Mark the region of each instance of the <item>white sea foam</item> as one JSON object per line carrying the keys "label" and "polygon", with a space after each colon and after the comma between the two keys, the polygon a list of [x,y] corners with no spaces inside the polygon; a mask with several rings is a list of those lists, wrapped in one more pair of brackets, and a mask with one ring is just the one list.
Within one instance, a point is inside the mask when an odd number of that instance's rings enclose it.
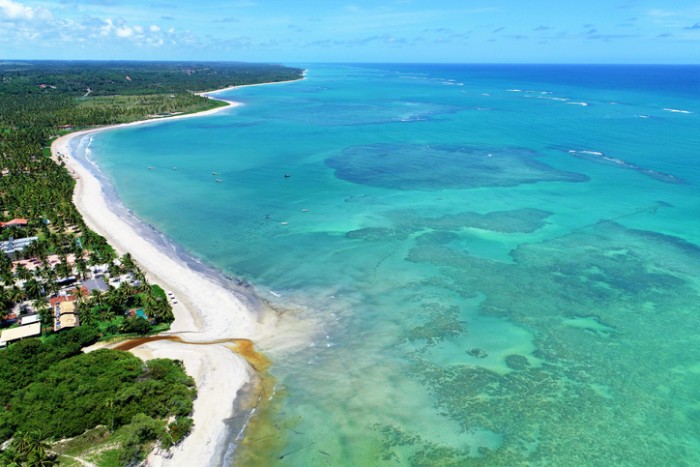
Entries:
{"label": "white sea foam", "polygon": [[675,113],[691,114],[693,112],[686,110],[677,109],[669,108],[663,108],[663,110]]}
{"label": "white sea foam", "polygon": [[617,164],[626,166],[635,169],[639,168],[638,167],[634,165],[626,163],[624,160],[616,158],[605,156],[603,156],[603,159]]}
{"label": "white sea foam", "polygon": [[586,102],[582,102],[572,101],[571,102],[567,102],[567,104],[583,106],[585,107],[590,105]]}
{"label": "white sea foam", "polygon": [[602,156],[603,154],[604,153],[596,151],[582,150],[581,153],[593,155]]}

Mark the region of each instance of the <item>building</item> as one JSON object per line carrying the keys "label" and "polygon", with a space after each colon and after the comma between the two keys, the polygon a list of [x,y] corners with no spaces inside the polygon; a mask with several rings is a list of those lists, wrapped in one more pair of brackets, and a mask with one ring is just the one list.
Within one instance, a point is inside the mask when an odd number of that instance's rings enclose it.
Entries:
{"label": "building", "polygon": [[16,323],[18,319],[18,317],[16,313],[10,313],[0,320],[1,321],[3,321],[6,325],[10,325]]}
{"label": "building", "polygon": [[15,227],[26,227],[28,224],[28,220],[23,218],[16,218],[6,222],[0,222],[0,228]]}
{"label": "building", "polygon": [[82,280],[82,286],[88,290],[89,293],[96,289],[104,292],[108,290],[108,287],[104,280],[100,277],[96,277],[92,279]]}
{"label": "building", "polygon": [[27,315],[20,318],[20,322],[22,326],[23,326],[40,322],[40,317],[37,313],[32,315]]}
{"label": "building", "polygon": [[0,251],[9,255],[10,254],[24,250],[27,246],[37,240],[38,240],[38,237],[28,237],[26,238],[16,239],[12,239],[5,241],[0,242]]}
{"label": "building", "polygon": [[54,316],[54,331],[59,331],[63,329],[75,327],[79,326],[79,322],[76,303],[73,295],[70,296],[62,295],[61,296],[50,298],[49,303]]}
{"label": "building", "polygon": [[41,323],[36,323],[4,330],[0,336],[0,347],[4,347],[8,343],[25,338],[37,336],[41,334]]}

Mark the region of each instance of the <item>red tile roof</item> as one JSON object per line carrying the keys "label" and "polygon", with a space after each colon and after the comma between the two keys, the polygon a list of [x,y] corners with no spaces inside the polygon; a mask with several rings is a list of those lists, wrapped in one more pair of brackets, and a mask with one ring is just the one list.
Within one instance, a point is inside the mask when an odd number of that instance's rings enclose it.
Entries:
{"label": "red tile roof", "polygon": [[59,303],[74,301],[75,297],[73,295],[69,296],[61,296],[53,297],[49,299],[49,302],[52,308],[55,308]]}
{"label": "red tile roof", "polygon": [[16,218],[6,222],[0,222],[0,228],[18,226],[25,226],[28,224],[28,220],[23,218]]}
{"label": "red tile roof", "polygon": [[[77,294],[75,289],[71,290],[69,295],[60,295],[56,297],[49,298],[50,307],[54,308],[58,304],[65,302],[71,302],[76,300],[76,296]],[[80,294],[84,297],[90,296],[88,291],[87,288],[80,286]]]}

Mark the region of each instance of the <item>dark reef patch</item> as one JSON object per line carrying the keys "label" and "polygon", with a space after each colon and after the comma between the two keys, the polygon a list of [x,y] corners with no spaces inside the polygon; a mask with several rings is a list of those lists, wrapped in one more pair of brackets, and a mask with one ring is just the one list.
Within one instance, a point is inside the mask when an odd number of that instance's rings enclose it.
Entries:
{"label": "dark reef patch", "polygon": [[388,241],[403,240],[416,233],[425,232],[417,238],[419,242],[443,244],[458,239],[456,232],[469,228],[473,228],[503,233],[531,233],[543,227],[546,219],[550,216],[551,212],[535,209],[525,208],[507,211],[497,211],[484,214],[469,211],[437,217],[425,217],[413,211],[407,210],[394,211],[387,213],[387,217],[391,220],[394,227],[371,227],[350,231],[345,235],[349,238],[370,241]]}
{"label": "dark reef patch", "polygon": [[447,189],[517,186],[523,184],[553,181],[564,182],[584,182],[590,180],[586,175],[557,169],[537,160],[538,154],[530,149],[513,147],[481,148],[457,145],[378,144],[349,147],[336,156],[326,159],[325,164],[334,169],[336,177],[355,183],[392,189],[433,191]]}

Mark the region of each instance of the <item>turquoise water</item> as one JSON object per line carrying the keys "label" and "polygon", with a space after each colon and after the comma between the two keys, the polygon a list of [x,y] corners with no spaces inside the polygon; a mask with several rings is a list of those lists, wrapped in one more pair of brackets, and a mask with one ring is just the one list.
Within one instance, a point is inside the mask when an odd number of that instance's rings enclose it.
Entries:
{"label": "turquoise water", "polygon": [[246,104],[216,115],[110,131],[95,136],[91,154],[113,182],[124,204],[193,254],[227,274],[250,281],[265,300],[322,326],[307,347],[290,353],[268,348],[278,386],[272,443],[253,432],[237,457],[246,465],[700,465],[700,304],[700,161],[700,67],[321,65],[310,67],[306,81],[234,90],[222,95]]}

